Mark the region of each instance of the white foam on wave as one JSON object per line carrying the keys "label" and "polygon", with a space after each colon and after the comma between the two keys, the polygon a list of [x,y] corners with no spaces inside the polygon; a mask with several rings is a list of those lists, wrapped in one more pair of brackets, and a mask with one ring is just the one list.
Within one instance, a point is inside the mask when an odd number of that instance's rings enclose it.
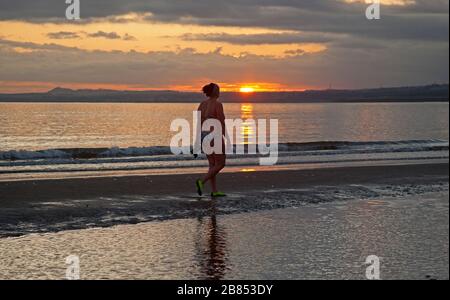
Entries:
{"label": "white foam on wave", "polygon": [[[365,142],[327,141],[321,142],[299,143],[280,143],[277,149],[281,152],[297,152],[296,155],[301,152],[309,154],[312,152],[319,154],[334,154],[326,151],[339,151],[335,153],[347,153],[358,152],[362,153],[377,152],[395,152],[418,151],[449,150],[449,142],[440,140],[412,140],[410,141],[387,141]],[[153,146],[151,147],[137,147],[121,148],[117,147],[105,148],[84,148],[62,149],[50,149],[34,151],[22,150],[0,151],[0,160],[22,160],[45,159],[59,159],[63,158],[82,159],[129,157],[152,156],[172,155],[170,146]],[[187,153],[191,149],[182,149]]]}
{"label": "white foam on wave", "polygon": [[[52,149],[40,151],[16,151],[0,152],[0,173],[48,172],[63,171],[70,172],[75,171],[130,170],[202,167],[207,165],[204,155],[196,159],[191,155],[171,155],[170,147],[142,147],[122,148],[114,147],[107,149]],[[448,141],[427,140],[425,141],[374,142],[328,142],[306,143],[287,143],[279,145],[278,164],[283,165],[290,164],[327,163],[361,161],[432,159],[448,159]],[[229,155],[227,165],[232,166],[254,166],[258,165],[260,155]]]}

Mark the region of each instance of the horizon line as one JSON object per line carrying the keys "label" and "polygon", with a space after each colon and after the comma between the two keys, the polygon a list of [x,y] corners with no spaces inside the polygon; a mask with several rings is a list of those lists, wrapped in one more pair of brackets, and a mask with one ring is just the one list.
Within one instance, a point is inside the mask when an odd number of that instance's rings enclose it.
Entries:
{"label": "horizon line", "polygon": [[[450,85],[450,83],[436,83],[412,85],[392,86],[367,87],[361,88],[340,88],[296,89],[288,90],[284,89],[276,90],[266,90],[262,89],[260,90],[256,89],[253,91],[244,93],[238,89],[229,90],[225,88],[222,92],[225,93],[256,94],[259,93],[302,93],[310,91],[357,91],[366,90],[387,89],[421,87],[437,86],[441,86]],[[0,92],[0,94],[8,95],[23,94],[47,94],[59,89],[62,90],[66,90],[74,92],[88,91],[129,92],[164,92],[187,93],[195,93],[202,94],[201,90],[178,89],[160,89],[156,88],[148,89],[119,89],[97,88],[81,88],[77,89],[60,86],[56,86],[52,88],[45,91],[35,91],[13,92]]]}

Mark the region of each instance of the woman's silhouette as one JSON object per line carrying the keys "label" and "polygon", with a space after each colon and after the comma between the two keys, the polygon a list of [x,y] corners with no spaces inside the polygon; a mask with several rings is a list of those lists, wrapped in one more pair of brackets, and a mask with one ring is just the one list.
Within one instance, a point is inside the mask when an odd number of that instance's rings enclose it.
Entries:
{"label": "woman's silhouette", "polygon": [[[225,116],[223,106],[218,100],[220,96],[220,87],[216,84],[212,83],[203,87],[203,92],[209,98],[201,103],[198,109],[201,113],[201,124],[203,125],[204,122],[211,119],[219,121],[222,127],[221,147],[215,147],[221,149],[220,153],[216,153],[208,154],[207,156],[209,164],[209,170],[207,175],[202,179],[197,180],[196,184],[198,193],[200,196],[203,194],[204,184],[210,181],[211,183],[213,197],[224,197],[226,195],[218,190],[216,176],[222,171],[226,164],[225,143],[223,137],[225,133]],[[204,138],[214,132],[204,131],[202,133],[202,145]],[[216,146],[212,144],[211,146]]]}

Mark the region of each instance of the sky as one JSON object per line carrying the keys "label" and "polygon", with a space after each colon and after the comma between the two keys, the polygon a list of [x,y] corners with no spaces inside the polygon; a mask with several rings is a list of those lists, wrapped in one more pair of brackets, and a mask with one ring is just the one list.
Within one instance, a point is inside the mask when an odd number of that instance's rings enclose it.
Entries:
{"label": "sky", "polygon": [[0,93],[37,92],[49,90],[57,86],[76,89],[164,90],[199,91],[203,85],[212,82],[219,83],[224,91],[283,91],[336,88],[355,89],[372,87],[421,85],[435,83],[449,83],[449,0],[381,0],[381,20],[366,19],[366,10],[372,0],[124,0],[81,0],[81,20],[67,20],[65,14],[68,4],[63,0],[0,0]]}

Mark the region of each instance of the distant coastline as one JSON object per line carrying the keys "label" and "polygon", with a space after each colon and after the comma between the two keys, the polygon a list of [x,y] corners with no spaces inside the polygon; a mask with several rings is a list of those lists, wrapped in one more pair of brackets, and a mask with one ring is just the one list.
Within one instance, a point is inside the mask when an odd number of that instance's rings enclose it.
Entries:
{"label": "distant coastline", "polygon": [[[402,87],[383,88],[352,90],[312,90],[293,92],[258,92],[246,94],[237,92],[223,92],[221,99],[224,103],[340,103],[395,102],[449,102],[449,84],[434,84],[424,86]],[[131,91],[109,90],[74,90],[58,87],[47,92],[41,93],[0,94],[0,102],[50,102],[61,103],[72,102],[95,103],[195,103],[204,97],[201,93],[170,91]]]}

